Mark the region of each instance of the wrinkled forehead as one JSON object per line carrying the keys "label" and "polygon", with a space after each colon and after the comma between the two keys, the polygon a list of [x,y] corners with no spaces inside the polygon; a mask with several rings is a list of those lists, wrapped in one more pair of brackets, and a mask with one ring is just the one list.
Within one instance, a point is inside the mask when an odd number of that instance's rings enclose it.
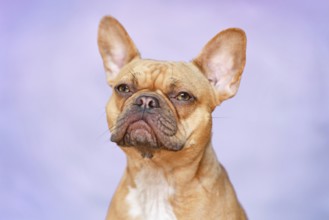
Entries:
{"label": "wrinkled forehead", "polygon": [[205,83],[205,87],[208,82],[206,79],[194,65],[190,63],[180,62],[163,62],[151,60],[139,60],[131,63],[126,66],[122,69],[121,73],[118,78],[119,82],[131,82],[138,85],[139,88],[153,88],[182,87],[186,87],[197,90],[199,86],[195,86],[195,84]]}

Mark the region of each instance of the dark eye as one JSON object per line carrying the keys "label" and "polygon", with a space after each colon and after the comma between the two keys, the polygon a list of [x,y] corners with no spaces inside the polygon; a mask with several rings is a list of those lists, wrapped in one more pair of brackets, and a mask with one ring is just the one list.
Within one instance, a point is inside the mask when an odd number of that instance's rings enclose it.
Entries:
{"label": "dark eye", "polygon": [[119,84],[121,85],[116,86],[116,90],[121,93],[130,93],[131,91],[128,85],[124,84]]}
{"label": "dark eye", "polygon": [[186,92],[180,92],[176,97],[177,100],[180,101],[188,101],[192,99],[192,96],[190,95]]}

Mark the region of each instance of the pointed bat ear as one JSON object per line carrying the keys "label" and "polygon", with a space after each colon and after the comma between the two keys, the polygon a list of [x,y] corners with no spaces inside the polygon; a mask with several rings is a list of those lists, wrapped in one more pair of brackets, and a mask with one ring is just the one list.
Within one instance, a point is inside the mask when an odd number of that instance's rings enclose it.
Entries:
{"label": "pointed bat ear", "polygon": [[237,92],[246,60],[246,36],[243,30],[235,28],[230,28],[219,33],[212,39],[208,42],[199,55],[192,63],[196,64],[214,87],[217,97],[217,104],[219,104],[223,101],[234,96]]}
{"label": "pointed bat ear", "polygon": [[122,67],[130,62],[135,59],[139,59],[140,55],[135,45],[122,25],[114,18],[110,16],[105,16],[107,17],[103,17],[99,25],[98,36],[98,44],[99,50],[103,60],[105,71],[106,71],[108,84],[112,85],[113,80],[118,74]]}

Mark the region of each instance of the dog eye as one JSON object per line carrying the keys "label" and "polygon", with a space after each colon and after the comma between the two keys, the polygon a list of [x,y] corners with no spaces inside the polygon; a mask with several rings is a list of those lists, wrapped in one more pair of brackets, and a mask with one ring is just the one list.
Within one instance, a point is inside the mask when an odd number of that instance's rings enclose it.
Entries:
{"label": "dog eye", "polygon": [[131,91],[128,85],[124,84],[119,84],[121,85],[116,86],[116,90],[121,93],[127,93],[131,92]]}
{"label": "dog eye", "polygon": [[188,101],[192,99],[192,96],[190,95],[186,92],[180,92],[176,97],[177,100],[180,101]]}

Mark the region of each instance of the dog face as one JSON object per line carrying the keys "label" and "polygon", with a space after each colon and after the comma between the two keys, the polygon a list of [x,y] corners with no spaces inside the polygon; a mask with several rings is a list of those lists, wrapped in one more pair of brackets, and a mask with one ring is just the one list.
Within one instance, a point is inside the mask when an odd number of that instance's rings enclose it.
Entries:
{"label": "dog face", "polygon": [[[215,95],[207,80],[194,65],[187,63],[180,63],[160,62],[149,60],[136,60],[125,66],[113,82],[114,91],[107,107],[108,122],[112,133],[111,140],[115,142],[120,146],[133,146],[138,148],[145,156],[149,155],[153,155],[154,150],[163,149],[175,151],[181,150],[188,141],[193,142],[196,137],[188,138],[191,134],[199,129],[205,131],[210,135],[210,125],[211,113],[215,105]],[[193,73],[193,77],[189,76]]]}
{"label": "dog face", "polygon": [[141,59],[140,55],[129,35],[118,21],[111,17],[104,17],[100,23],[98,41],[99,49],[103,59],[108,83],[113,89],[113,93],[107,105],[107,114],[108,124],[112,135],[110,140],[122,147],[133,147],[139,151],[143,157],[152,157],[154,153],[161,150],[172,151],[178,151],[195,146],[204,146],[209,143],[211,132],[211,114],[215,107],[225,100],[236,94],[245,62],[246,40],[244,32],[238,29],[228,29],[215,36],[204,48],[198,57],[191,62],[167,62]]}

